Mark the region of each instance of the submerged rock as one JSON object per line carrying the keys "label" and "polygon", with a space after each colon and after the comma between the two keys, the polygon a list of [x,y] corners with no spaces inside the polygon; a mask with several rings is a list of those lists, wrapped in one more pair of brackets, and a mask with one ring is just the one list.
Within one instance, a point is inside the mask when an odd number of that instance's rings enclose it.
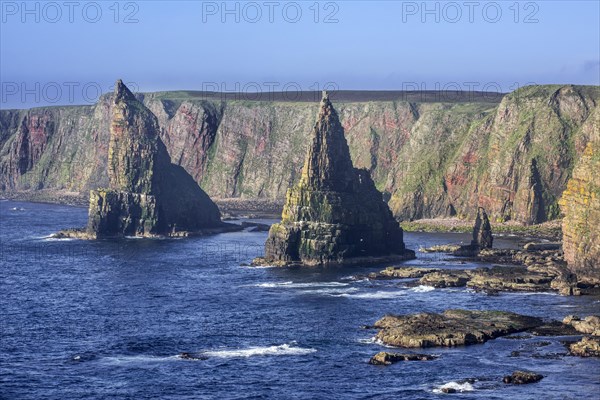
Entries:
{"label": "submerged rock", "polygon": [[196,354],[187,352],[181,352],[177,357],[184,360],[190,360],[194,361],[207,360],[209,357],[200,354]]}
{"label": "submerged rock", "polygon": [[370,359],[369,364],[376,365],[390,365],[397,362],[402,361],[426,361],[433,360],[437,358],[437,356],[426,354],[395,353],[387,352],[379,352]]}
{"label": "submerged rock", "polygon": [[483,343],[491,339],[531,329],[542,325],[543,321],[539,318],[521,315],[503,311],[486,311],[448,310],[441,314],[431,313],[424,313],[398,316],[388,315],[376,322],[374,327],[380,329],[375,337],[385,344],[398,347],[419,348],[442,346],[446,347]]}
{"label": "submerged rock", "polygon": [[288,191],[281,222],[272,226],[265,247],[265,257],[254,261],[258,264],[288,265],[292,264],[313,265],[371,263],[414,258],[414,252],[406,250],[403,240],[403,232],[380,193],[376,188],[367,170],[353,168],[343,128],[337,114],[326,93],[324,93],[299,183]]}
{"label": "submerged rock", "polygon": [[535,373],[523,371],[516,371],[509,375],[504,377],[503,382],[507,384],[528,384],[537,382],[543,379],[542,375]]}

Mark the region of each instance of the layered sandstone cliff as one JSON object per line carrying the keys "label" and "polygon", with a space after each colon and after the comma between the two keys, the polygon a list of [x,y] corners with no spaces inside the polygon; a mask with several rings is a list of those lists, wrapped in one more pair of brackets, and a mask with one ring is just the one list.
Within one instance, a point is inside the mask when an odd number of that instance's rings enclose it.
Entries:
{"label": "layered sandstone cliff", "polygon": [[[344,128],[354,166],[368,169],[378,189],[383,192],[396,218],[407,219],[447,216],[474,218],[479,206],[484,206],[492,222],[506,220],[536,223],[559,217],[558,199],[565,188],[573,167],[583,152],[592,131],[592,116],[599,109],[600,87],[547,85],[525,87],[505,96],[499,103],[466,96],[450,101],[443,97],[419,96],[415,98],[381,99],[373,94],[373,100],[348,98],[336,102],[341,124]],[[285,101],[250,101],[214,98],[191,92],[166,92],[137,96],[157,118],[159,133],[174,163],[181,166],[213,197],[283,199],[288,188],[298,182],[305,152],[310,140],[308,136],[317,107],[314,103]],[[15,191],[48,189],[87,193],[89,189],[108,186],[107,165],[111,95],[106,95],[95,106],[59,107],[0,111],[0,190]]]}

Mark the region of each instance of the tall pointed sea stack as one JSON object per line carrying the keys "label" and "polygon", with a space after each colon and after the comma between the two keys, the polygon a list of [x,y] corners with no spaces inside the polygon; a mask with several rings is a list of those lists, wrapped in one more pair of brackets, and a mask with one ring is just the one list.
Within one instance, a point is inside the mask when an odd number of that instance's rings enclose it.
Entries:
{"label": "tall pointed sea stack", "polygon": [[353,167],[348,146],[337,114],[326,93],[324,93],[317,120],[313,130],[312,139],[304,165],[300,182],[288,191],[281,222],[272,226],[265,247],[265,257],[254,262],[281,265],[297,264],[308,265],[354,264],[414,258],[414,252],[405,249],[402,231],[367,171]]}
{"label": "tall pointed sea stack", "polygon": [[167,150],[159,136],[159,128],[156,116],[138,100],[120,80],[116,83],[113,102],[108,155],[108,167],[109,189],[91,190],[87,236],[100,237],[129,235],[136,236],[148,236],[173,233],[183,231],[195,231],[223,226],[218,208],[184,169],[171,163]]}
{"label": "tall pointed sea stack", "polygon": [[491,227],[488,216],[485,210],[479,206],[473,230],[473,235],[472,246],[476,246],[479,250],[484,249],[491,249],[493,245],[493,239]]}

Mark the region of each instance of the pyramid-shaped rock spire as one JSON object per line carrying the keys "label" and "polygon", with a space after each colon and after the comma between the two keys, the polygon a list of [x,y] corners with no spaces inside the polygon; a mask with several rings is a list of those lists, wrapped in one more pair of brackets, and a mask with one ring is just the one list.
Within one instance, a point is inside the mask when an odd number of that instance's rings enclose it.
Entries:
{"label": "pyramid-shaped rock spire", "polygon": [[479,206],[472,234],[473,238],[471,244],[472,246],[476,246],[478,250],[487,249],[491,249],[493,245],[493,237],[492,233],[491,226],[488,216],[484,208],[480,207]]}
{"label": "pyramid-shaped rock spire", "polygon": [[185,170],[179,166],[172,164],[166,148],[160,137],[157,118],[119,79],[116,83],[112,101],[108,162],[109,189],[91,190],[87,233],[89,237],[173,235],[180,235],[207,229],[228,229],[221,221],[218,208]]}
{"label": "pyramid-shaped rock spire", "polygon": [[324,91],[317,120],[313,130],[312,141],[302,172],[302,184],[308,187],[318,188],[322,190],[331,190],[344,191],[349,189],[353,179],[353,168],[348,145],[344,135],[344,130],[340,123],[339,118],[329,99],[328,93]]}
{"label": "pyramid-shaped rock spire", "polygon": [[119,79],[114,90],[108,159],[108,172],[110,189],[136,193],[151,194],[155,193],[154,183],[156,176],[159,148],[159,129],[157,119],[131,92]]}
{"label": "pyramid-shaped rock spire", "polygon": [[344,264],[363,264],[414,258],[414,252],[405,249],[402,230],[374,184],[367,170],[353,168],[349,150],[339,118],[326,93],[324,94],[299,183],[288,190],[286,203],[282,215],[282,222],[272,226],[265,247],[265,257],[254,261],[258,264],[288,265],[292,264],[315,265]]}

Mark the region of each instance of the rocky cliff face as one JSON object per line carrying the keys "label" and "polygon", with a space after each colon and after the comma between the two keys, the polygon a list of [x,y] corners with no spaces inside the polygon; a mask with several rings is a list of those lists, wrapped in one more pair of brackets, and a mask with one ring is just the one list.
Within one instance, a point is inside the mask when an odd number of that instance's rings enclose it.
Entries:
{"label": "rocky cliff face", "polygon": [[158,120],[119,80],[116,85],[111,112],[111,121],[108,154],[108,174],[109,188],[92,190],[90,196],[88,235],[97,237],[125,235],[145,236],[159,234],[168,234],[178,231],[192,231],[221,225],[219,210],[192,178],[180,167],[172,164],[166,148],[160,139]]}
{"label": "rocky cliff face", "polygon": [[339,118],[328,97],[324,94],[299,183],[288,191],[281,223],[272,226],[265,247],[265,262],[279,264],[299,263],[309,265],[343,264],[359,257],[363,263],[369,257],[396,255],[400,258],[408,257],[403,241],[403,233],[366,170],[354,169],[349,150]]}
{"label": "rocky cliff face", "polygon": [[[576,162],[582,154],[590,135],[590,116],[597,112],[600,87],[569,86],[534,86],[523,88],[504,97],[499,104],[475,100],[444,102],[435,99],[359,102],[349,101],[339,102],[337,108],[355,166],[367,169],[379,190],[383,192],[396,218],[409,219],[457,215],[474,219],[479,206],[485,207],[492,221],[508,219],[533,224],[560,216],[558,201]],[[159,134],[174,162],[183,167],[212,197],[284,198],[287,188],[301,180],[299,175],[317,105],[305,102],[220,100],[212,98],[199,98],[186,92],[168,92],[137,96],[157,118]],[[107,173],[111,98],[105,95],[94,107],[56,107],[0,112],[0,190],[56,189],[81,192],[108,185]]]}
{"label": "rocky cliff face", "polygon": [[563,220],[563,244],[564,256],[569,268],[576,276],[578,281],[586,284],[600,284],[600,150],[600,140],[592,140],[587,146],[584,153],[576,167],[561,200],[560,204],[565,216]]}

